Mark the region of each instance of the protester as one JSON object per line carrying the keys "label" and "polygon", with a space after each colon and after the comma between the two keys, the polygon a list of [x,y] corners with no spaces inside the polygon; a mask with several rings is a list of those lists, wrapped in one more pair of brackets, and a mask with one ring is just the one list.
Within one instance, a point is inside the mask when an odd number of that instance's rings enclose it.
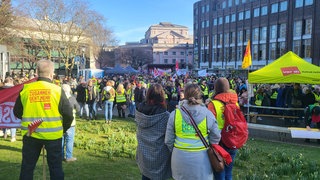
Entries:
{"label": "protester", "polygon": [[[208,109],[214,114],[217,120],[219,130],[221,131],[224,127],[224,118],[222,109],[224,105],[222,102],[231,103],[236,104],[238,101],[238,97],[236,93],[232,90],[230,90],[230,88],[229,81],[225,78],[218,78],[215,82],[214,86],[215,90],[215,93],[212,98],[213,100],[208,105]],[[230,149],[220,142],[220,145],[229,153],[232,158],[232,162],[227,166],[226,165],[224,169],[221,173],[214,172],[214,176],[216,180],[231,180],[232,178],[232,171],[234,163],[235,158],[238,150],[236,149]],[[214,105],[216,105],[213,101],[217,102],[217,107]]]}
{"label": "protester", "polygon": [[136,105],[137,108],[141,102],[142,103],[144,100],[145,102],[146,96],[146,87],[145,89],[143,85],[142,87],[143,82],[138,82],[138,83],[134,91],[134,97]]}
{"label": "protester", "polygon": [[135,117],[135,111],[136,107],[135,103],[134,94],[135,85],[132,83],[128,83],[126,90],[127,99],[129,111],[128,117],[136,118]]}
{"label": "protester", "polygon": [[76,95],[77,93],[76,99],[80,106],[80,118],[82,118],[85,110],[85,112],[87,121],[88,119],[89,121],[89,110],[87,102],[88,100],[88,96],[87,85],[85,81],[83,79],[77,87],[76,90]]}
{"label": "protester", "polygon": [[136,158],[143,180],[160,180],[167,179],[171,177],[170,159],[170,152],[168,148],[164,143],[164,139],[169,113],[166,109],[165,98],[164,91],[162,85],[158,84],[154,84],[147,90],[146,100],[138,105],[136,113],[137,131],[138,148],[137,146]]}
{"label": "protester", "polygon": [[[73,119],[72,109],[66,96],[61,87],[53,84],[52,82],[54,74],[54,62],[47,60],[39,60],[37,63],[37,72],[39,77],[36,82],[25,84],[16,101],[13,111],[15,116],[21,120],[21,134],[23,137],[22,158],[22,162],[20,175],[20,179],[33,179],[33,173],[43,145],[47,152],[47,158],[50,174],[50,179],[55,180],[60,180],[64,179],[64,173],[62,167],[62,155],[61,146],[63,133],[69,129]],[[28,131],[28,125],[40,119],[44,121],[32,132]]]}
{"label": "protester", "polygon": [[[103,103],[104,101],[105,107],[105,117],[106,123],[110,123],[112,121],[113,113],[113,105],[115,97],[115,91],[113,87],[114,87],[114,81],[112,80],[108,80],[106,84],[106,87],[103,88],[102,95],[101,94]],[[110,93],[110,98],[109,96],[107,100],[106,97],[106,96],[107,92]]]}
{"label": "protester", "polygon": [[118,113],[118,117],[126,118],[125,117],[125,111],[127,107],[127,101],[124,87],[125,86],[121,83],[120,82],[116,90],[116,102]]}
{"label": "protester", "polygon": [[94,120],[97,119],[97,111],[94,105],[95,105],[99,98],[98,92],[96,86],[93,84],[93,80],[89,78],[86,91],[88,95],[87,102],[89,110],[89,118],[90,120]]}
{"label": "protester", "polygon": [[[307,130],[311,131],[311,128],[318,128],[320,131],[320,106],[316,104],[311,104],[313,105],[309,105],[305,110],[305,122]],[[306,139],[306,142],[310,142],[310,139]],[[320,145],[320,139],[317,139],[317,141]]]}
{"label": "protester", "polygon": [[80,107],[76,99],[72,94],[72,91],[70,85],[66,84],[63,84],[62,87],[70,103],[70,104],[73,109],[73,120],[70,128],[64,134],[62,140],[62,159],[63,157],[64,161],[69,162],[75,161],[78,159],[74,157],[73,156],[73,150],[75,133],[76,117],[76,112],[78,112],[80,111]]}
{"label": "protester", "polygon": [[[201,180],[213,180],[213,174],[206,149],[192,126],[188,115],[178,108],[170,114],[165,137],[165,143],[172,152],[171,166],[173,178],[176,180],[194,179]],[[185,99],[180,106],[184,106],[191,113],[203,136],[209,140],[209,144],[218,144],[220,140],[220,133],[218,129],[216,120],[214,116],[206,107],[203,103],[201,88],[196,84],[187,84],[184,91]]]}

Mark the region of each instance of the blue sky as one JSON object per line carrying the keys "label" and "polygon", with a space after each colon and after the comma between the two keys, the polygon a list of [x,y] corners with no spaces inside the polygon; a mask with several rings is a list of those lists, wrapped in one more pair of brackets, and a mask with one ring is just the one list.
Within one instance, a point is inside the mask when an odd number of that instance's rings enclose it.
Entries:
{"label": "blue sky", "polygon": [[192,34],[193,18],[193,4],[199,0],[90,0],[90,7],[98,12],[104,16],[107,20],[107,26],[111,28],[115,34],[116,37],[119,41],[120,46],[126,42],[136,42],[143,38],[145,33],[151,25],[156,24],[160,22],[172,22],[170,23],[186,26],[189,28],[189,33]]}

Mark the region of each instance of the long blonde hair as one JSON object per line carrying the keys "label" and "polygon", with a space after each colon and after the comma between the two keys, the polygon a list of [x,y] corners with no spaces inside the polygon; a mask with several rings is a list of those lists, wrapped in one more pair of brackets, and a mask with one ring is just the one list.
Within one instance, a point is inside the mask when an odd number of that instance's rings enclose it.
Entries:
{"label": "long blonde hair", "polygon": [[122,94],[124,91],[124,85],[121,83],[119,83],[117,87],[116,91],[118,94]]}

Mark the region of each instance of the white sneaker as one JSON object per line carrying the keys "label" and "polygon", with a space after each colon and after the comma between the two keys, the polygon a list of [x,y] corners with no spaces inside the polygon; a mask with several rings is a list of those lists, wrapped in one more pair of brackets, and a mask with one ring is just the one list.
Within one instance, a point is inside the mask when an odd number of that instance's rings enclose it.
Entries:
{"label": "white sneaker", "polygon": [[17,139],[13,137],[12,139],[11,137],[11,142],[15,142],[16,140]]}

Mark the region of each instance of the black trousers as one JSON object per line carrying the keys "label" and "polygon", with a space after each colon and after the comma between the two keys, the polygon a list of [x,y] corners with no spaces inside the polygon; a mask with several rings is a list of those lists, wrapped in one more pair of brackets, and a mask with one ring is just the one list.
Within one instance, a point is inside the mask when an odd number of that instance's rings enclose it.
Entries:
{"label": "black trousers", "polygon": [[49,168],[50,174],[50,179],[53,180],[63,180],[64,178],[64,173],[62,167],[62,138],[55,140],[45,140],[37,139],[32,137],[24,136],[23,138],[22,157],[22,161],[20,175],[20,180],[32,180],[33,178],[34,170],[43,146],[44,145],[47,152],[47,163]]}

